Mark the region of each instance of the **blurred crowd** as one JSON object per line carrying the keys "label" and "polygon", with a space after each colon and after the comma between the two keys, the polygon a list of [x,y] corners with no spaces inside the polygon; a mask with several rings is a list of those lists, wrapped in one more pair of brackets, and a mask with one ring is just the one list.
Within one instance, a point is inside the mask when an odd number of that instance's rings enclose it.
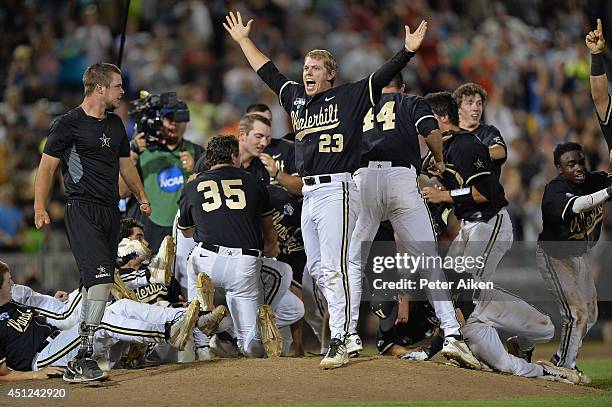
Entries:
{"label": "blurred crowd", "polygon": [[[557,173],[551,161],[554,144],[571,140],[581,142],[587,154],[589,169],[607,169],[608,156],[589,94],[590,55],[584,45],[584,35],[594,27],[595,17],[602,18],[609,60],[612,41],[612,2],[604,0],[510,0],[506,1],[404,0],[252,0],[248,1],[194,0],[132,0],[127,24],[125,49],[121,60],[127,99],[119,112],[131,137],[134,129],[128,116],[128,101],[137,97],[141,88],[153,93],[176,91],[188,105],[191,119],[184,138],[204,146],[215,133],[235,133],[238,121],[246,106],[259,101],[273,107],[275,138],[290,131],[289,120],[275,98],[253,71],[221,25],[226,11],[240,9],[246,18],[255,18],[253,40],[289,78],[300,81],[304,53],[313,48],[328,48],[338,60],[338,83],[358,80],[368,75],[403,46],[404,23],[415,28],[422,18],[430,22],[425,44],[403,73],[408,92],[417,94],[454,89],[466,80],[482,84],[488,92],[484,120],[498,127],[509,146],[508,162],[503,167],[502,180],[510,206],[516,240],[535,240],[541,228],[540,203],[544,184]],[[116,62],[121,36],[126,0],[3,0],[0,13],[0,251],[36,252],[55,242],[42,234],[62,231],[63,199],[61,188],[54,188],[50,211],[53,229],[43,232],[33,229],[33,182],[41,148],[53,117],[79,104],[82,97],[82,74],[89,64],[100,61]],[[55,240],[65,242],[63,231]]]}

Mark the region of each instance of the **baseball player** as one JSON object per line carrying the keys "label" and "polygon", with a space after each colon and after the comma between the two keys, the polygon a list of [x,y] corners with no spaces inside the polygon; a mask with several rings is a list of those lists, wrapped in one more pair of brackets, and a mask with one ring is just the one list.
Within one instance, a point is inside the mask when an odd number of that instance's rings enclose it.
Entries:
{"label": "baseball player", "polygon": [[[81,305],[82,297],[81,292],[78,288],[64,296],[59,296],[56,292],[56,296],[52,296],[41,294],[24,285],[17,284],[13,284],[11,294],[14,301],[32,308],[39,316],[43,317],[53,325],[62,330],[69,329],[78,323],[78,319],[81,311]],[[60,293],[67,294],[62,292],[57,292]]]}
{"label": "baseball player", "polygon": [[608,91],[608,79],[604,67],[604,62],[605,40],[603,34],[601,19],[597,19],[597,28],[586,35],[585,42],[587,47],[591,53],[591,72],[590,76],[591,92],[592,98],[595,104],[597,114],[602,132],[606,141],[610,155],[610,168],[612,173],[612,97]]}
{"label": "baseball player", "polygon": [[513,238],[512,226],[508,213],[504,208],[507,204],[503,188],[500,183],[490,160],[488,148],[482,144],[474,134],[460,129],[456,103],[449,92],[442,92],[428,95],[424,98],[430,105],[444,135],[443,148],[446,170],[442,175],[444,186],[449,190],[442,190],[436,187],[424,187],[422,191],[424,198],[433,203],[453,204],[455,216],[461,220],[461,229],[449,249],[448,256],[453,257],[463,256],[479,260],[467,269],[477,281],[484,282],[490,281],[505,252],[511,247]]}
{"label": "baseball player", "polygon": [[[62,370],[46,368],[50,366],[65,366],[79,351],[80,338],[78,325],[63,331],[52,325],[52,321],[42,319],[33,308],[13,301],[11,292],[13,285],[8,265],[0,261],[0,375],[5,380],[19,380],[35,378],[44,378],[50,375],[61,375]],[[215,329],[226,311],[224,307],[218,307],[215,312],[199,316],[199,304],[196,300],[186,309],[156,307],[127,300],[121,300],[107,307],[99,328],[95,333],[94,350],[92,357],[119,341],[138,343],[168,343],[181,350],[191,335],[194,327],[205,330]],[[89,381],[88,377],[82,377],[78,371],[76,375],[69,377],[64,373],[64,380],[72,382]],[[43,370],[41,374],[34,373]]]}
{"label": "baseball player", "polygon": [[356,187],[352,179],[352,173],[358,168],[361,146],[361,122],[368,109],[377,103],[382,89],[394,75],[404,67],[420,46],[428,25],[424,20],[413,34],[406,25],[405,47],[376,72],[361,81],[333,88],[337,69],[334,57],[327,50],[313,50],[306,55],[303,73],[303,84],[291,81],[281,74],[270,60],[258,50],[249,37],[252,24],[252,19],[244,26],[240,13],[229,12],[224,26],[234,40],[238,43],[251,66],[271,89],[279,96],[279,102],[290,115],[296,135],[295,142],[296,165],[298,174],[303,177],[304,186],[302,192],[304,199],[302,214],[302,230],[309,269],[316,272],[318,282],[322,284],[329,308],[331,337],[330,347],[320,366],[325,369],[336,368],[348,363],[345,341],[348,335],[350,316],[350,293],[348,277],[348,249],[359,206]]}
{"label": "baseball player", "polygon": [[499,178],[501,171],[501,166],[506,161],[507,155],[507,146],[499,130],[494,126],[481,123],[481,121],[487,97],[487,92],[483,87],[475,83],[470,82],[461,85],[453,92],[453,96],[459,108],[459,127],[475,134],[478,138],[489,150],[489,156],[492,162],[494,170]]}
{"label": "baseball player", "polygon": [[599,238],[603,216],[603,204],[612,194],[612,178],[604,172],[590,172],[586,170],[584,152],[579,144],[569,142],[557,146],[554,151],[554,162],[559,172],[558,176],[546,185],[542,201],[543,232],[539,235],[536,256],[538,267],[551,292],[557,301],[563,321],[560,338],[560,345],[552,360],[556,365],[576,369],[576,359],[584,337],[597,320],[597,295],[592,268],[587,258],[590,248],[594,246]]}
{"label": "baseball player", "polygon": [[151,214],[151,207],[139,176],[130,158],[129,145],[123,124],[118,116],[107,111],[118,107],[123,93],[121,71],[114,64],[98,63],[88,67],[83,76],[85,96],[80,106],[67,112],[52,123],[36,176],[34,209],[35,213],[35,224],[38,229],[51,222],[45,206],[56,168],[61,162],[68,199],[65,212],[66,233],[78,267],[82,283],[81,350],[70,364],[66,372],[68,379],[77,374],[82,378],[94,380],[104,377],[104,373],[91,357],[95,332],[102,318],[112,284],[118,239],[119,221],[119,203],[118,178],[120,173],[140,204],[140,211],[147,216]]}
{"label": "baseball player", "polygon": [[[190,252],[187,275],[197,276],[201,272],[208,274],[216,287],[224,288],[239,347],[248,358],[280,353],[282,343],[271,308],[264,304],[260,275],[262,248],[264,256],[275,257],[278,253],[278,243],[271,216],[272,210],[267,192],[262,182],[240,168],[240,159],[238,141],[233,135],[212,137],[208,145],[206,165],[210,169],[200,174],[186,185],[181,196],[179,227],[186,236],[193,236],[198,245]],[[266,348],[262,348],[262,340]]]}
{"label": "baseball player", "polygon": [[[424,136],[440,173],[445,169],[442,151],[442,136],[430,107],[422,97],[404,94],[404,86],[401,74],[397,74],[383,90],[383,94],[376,106],[369,110],[364,119],[361,168],[356,171],[355,178],[361,199],[361,209],[351,241],[349,275],[351,279],[351,321],[349,337],[356,336],[361,290],[361,277],[363,270],[363,259],[367,259],[371,245],[381,221],[389,220],[403,247],[412,256],[437,256],[435,231],[426,204],[420,195],[417,183],[417,178],[421,162],[418,135]],[[466,359],[465,363],[477,363],[463,341],[448,290],[427,290],[428,296],[434,307],[444,333],[448,339],[445,343],[447,353],[453,353],[458,358]],[[429,270],[421,269],[419,273],[430,281],[446,281],[440,267]]]}
{"label": "baseball player", "polygon": [[[298,175],[295,166],[295,150],[293,142],[283,139],[277,139],[270,137],[269,143],[258,157],[264,165],[270,176],[270,184],[281,186],[295,196],[301,196],[301,190],[303,186],[302,180]],[[269,107],[264,104],[259,103],[251,105],[246,109],[246,113],[256,113],[265,117],[272,123],[272,113]]]}

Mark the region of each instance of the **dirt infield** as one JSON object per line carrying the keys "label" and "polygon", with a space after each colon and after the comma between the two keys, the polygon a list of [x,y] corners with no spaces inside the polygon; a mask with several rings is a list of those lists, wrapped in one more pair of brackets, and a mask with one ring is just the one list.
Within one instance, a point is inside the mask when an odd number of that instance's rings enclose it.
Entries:
{"label": "dirt infield", "polygon": [[246,360],[248,359],[221,360],[205,363],[178,364],[135,370],[113,370],[109,381],[93,385],[68,385],[59,378],[43,382],[29,382],[18,385],[0,385],[0,405],[26,405],[26,400],[9,400],[6,395],[10,388],[67,388],[67,399],[60,401],[28,399],[27,405],[107,406],[144,405],[180,406],[191,405],[235,405],[292,403],[424,400],[458,400],[491,399],[503,397],[561,397],[571,395],[599,395],[607,392],[586,387],[506,375],[464,370],[436,362],[409,362],[375,356],[357,358],[344,368],[324,372],[318,368],[320,357]]}

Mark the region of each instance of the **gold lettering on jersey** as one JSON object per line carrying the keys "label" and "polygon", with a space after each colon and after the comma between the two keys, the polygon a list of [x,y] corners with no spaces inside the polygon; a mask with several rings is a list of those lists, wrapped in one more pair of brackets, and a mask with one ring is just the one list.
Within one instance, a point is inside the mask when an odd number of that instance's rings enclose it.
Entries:
{"label": "gold lettering on jersey", "polygon": [[148,285],[139,287],[137,290],[137,294],[141,302],[149,302],[154,299],[157,299],[157,297],[167,295],[168,293],[167,287],[161,284],[150,284]]}
{"label": "gold lettering on jersey", "polygon": [[25,313],[19,310],[16,311],[20,314],[16,320],[12,319],[12,318],[8,320],[7,325],[22,333],[27,329],[34,315],[31,310],[28,309]]}
{"label": "gold lettering on jersey", "polygon": [[600,205],[592,210],[584,213],[581,213],[572,219],[570,223],[570,233],[572,233],[568,240],[583,240],[592,233],[595,228],[603,219],[603,205]]}
{"label": "gold lettering on jersey", "polygon": [[339,125],[338,112],[338,107],[336,103],[330,104],[326,107],[321,106],[318,113],[310,113],[307,108],[303,117],[299,117],[299,113],[296,111],[291,111],[291,117],[294,131],[296,132],[296,140],[301,141],[306,135],[335,128]]}

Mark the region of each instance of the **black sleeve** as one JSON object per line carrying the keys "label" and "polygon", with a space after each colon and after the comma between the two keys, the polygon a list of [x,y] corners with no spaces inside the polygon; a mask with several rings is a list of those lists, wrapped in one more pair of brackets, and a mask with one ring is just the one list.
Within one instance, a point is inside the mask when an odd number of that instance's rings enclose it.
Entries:
{"label": "black sleeve", "polygon": [[280,104],[288,113],[291,109],[294,97],[294,93],[302,86],[296,82],[288,80],[283,74],[279,72],[276,66],[270,61],[269,61],[261,67],[257,72],[261,79],[278,95]]}
{"label": "black sleeve", "polygon": [[482,143],[488,147],[494,146],[494,145],[498,144],[503,146],[505,150],[507,150],[507,146],[499,130],[495,126],[489,125],[482,139]]}
{"label": "black sleeve", "polygon": [[118,119],[120,122],[120,127],[123,134],[122,133],[121,142],[119,148],[119,156],[122,157],[130,157],[131,153],[130,147],[130,143],[127,134],[123,125],[119,118]]}
{"label": "black sleeve", "polygon": [[286,165],[285,172],[289,174],[290,175],[298,175],[298,174],[295,162],[295,146],[293,142],[287,141],[288,147],[288,151],[286,161]]}
{"label": "black sleeve", "polygon": [[200,173],[206,171],[207,169],[205,165],[206,153],[203,149],[201,157],[198,158],[195,165],[194,166],[194,173]]}
{"label": "black sleeve", "polygon": [[408,51],[404,48],[398,52],[392,58],[385,62],[377,71],[372,74],[371,79],[372,99],[371,101],[373,107],[378,103],[382,89],[387,86],[394,76],[401,71],[415,54],[416,53]]}
{"label": "black sleeve", "polygon": [[179,204],[180,214],[178,222],[178,229],[187,229],[191,228],[195,226],[193,218],[191,212],[191,205],[188,196],[190,188],[188,184],[182,191],[181,196],[179,200]]}
{"label": "black sleeve", "polygon": [[73,142],[71,133],[67,126],[63,122],[61,117],[55,120],[51,123],[48,138],[44,148],[44,153],[54,157],[59,158],[63,155],[65,150],[69,148]]}
{"label": "black sleeve", "polygon": [[434,116],[430,106],[422,97],[418,97],[413,105],[413,112],[412,116],[414,121],[417,132],[425,137],[434,130],[439,129],[438,123]]}
{"label": "black sleeve", "polygon": [[260,197],[260,203],[261,217],[271,216],[274,211],[274,209],[271,203],[270,195],[268,190],[264,184],[261,180],[257,179],[258,186]]}
{"label": "black sleeve", "polygon": [[573,212],[572,208],[574,201],[579,197],[571,193],[559,182],[553,182],[546,186],[542,202],[542,210],[546,215],[562,220],[567,220],[572,218],[577,215]]}

